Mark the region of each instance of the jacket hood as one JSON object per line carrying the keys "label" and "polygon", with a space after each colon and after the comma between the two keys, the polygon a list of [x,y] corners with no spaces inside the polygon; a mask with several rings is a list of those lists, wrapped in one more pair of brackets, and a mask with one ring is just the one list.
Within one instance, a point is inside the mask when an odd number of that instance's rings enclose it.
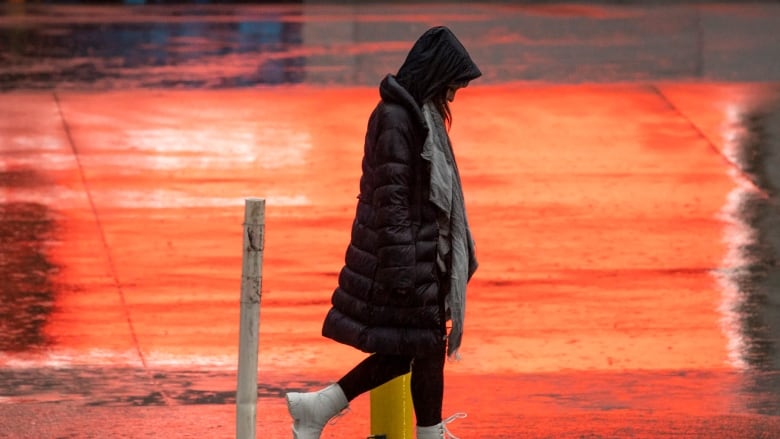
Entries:
{"label": "jacket hood", "polygon": [[436,95],[443,92],[449,85],[456,83],[466,83],[481,76],[481,72],[473,61],[464,47],[449,28],[440,26],[430,29],[420,36],[410,51],[404,63],[396,75],[397,82],[410,93],[419,106]]}
{"label": "jacket hood", "polygon": [[428,129],[420,107],[412,96],[397,80],[395,76],[391,75],[387,75],[380,83],[380,96],[383,101],[390,102],[400,105],[406,110],[419,125],[423,129]]}

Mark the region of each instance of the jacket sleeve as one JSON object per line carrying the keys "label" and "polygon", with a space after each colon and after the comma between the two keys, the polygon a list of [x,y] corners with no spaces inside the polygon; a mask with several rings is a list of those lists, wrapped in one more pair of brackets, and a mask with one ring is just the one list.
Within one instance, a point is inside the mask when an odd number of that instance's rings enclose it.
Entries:
{"label": "jacket sleeve", "polygon": [[385,289],[403,294],[414,288],[415,282],[415,247],[410,212],[410,194],[413,176],[412,161],[412,147],[409,133],[399,127],[391,127],[382,131],[376,140],[375,159],[375,188],[372,201],[376,212],[375,223],[377,233],[377,268],[376,279]]}

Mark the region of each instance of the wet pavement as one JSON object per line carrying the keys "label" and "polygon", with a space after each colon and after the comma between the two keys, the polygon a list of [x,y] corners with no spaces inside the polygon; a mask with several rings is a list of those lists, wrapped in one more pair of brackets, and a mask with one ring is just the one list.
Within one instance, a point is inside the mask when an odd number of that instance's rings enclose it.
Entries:
{"label": "wet pavement", "polygon": [[132,87],[197,88],[217,89],[280,84],[373,85],[389,71],[395,71],[409,48],[409,35],[418,35],[434,23],[448,23],[480,58],[484,84],[518,80],[548,82],[598,82],[680,80],[763,81],[780,79],[780,62],[777,55],[780,33],[776,27],[777,5],[769,3],[666,4],[654,7],[631,5],[541,4],[518,6],[506,3],[472,2],[454,5],[438,4],[392,5],[368,2],[337,5],[305,2],[282,5],[194,5],[121,8],[100,6],[0,5],[0,90],[67,88],[117,89]]}
{"label": "wet pavement", "polygon": [[[260,343],[258,437],[290,437],[283,391],[317,387],[337,378],[363,356],[320,337],[320,328],[341,263],[354,208],[365,122],[377,99],[376,82],[399,65],[412,41],[429,25],[447,23],[459,34],[486,75],[456,97],[452,131],[481,265],[470,289],[462,362],[447,364],[445,414],[463,410],[470,415],[450,428],[464,438],[780,438],[780,73],[778,4],[712,5],[698,3],[679,6],[493,5],[338,6],[330,5],[144,7],[5,5],[0,24],[0,275],[0,437],[233,437],[243,198],[258,195],[268,200]],[[326,438],[360,438],[368,434],[368,398],[358,398],[349,414],[325,430]]]}

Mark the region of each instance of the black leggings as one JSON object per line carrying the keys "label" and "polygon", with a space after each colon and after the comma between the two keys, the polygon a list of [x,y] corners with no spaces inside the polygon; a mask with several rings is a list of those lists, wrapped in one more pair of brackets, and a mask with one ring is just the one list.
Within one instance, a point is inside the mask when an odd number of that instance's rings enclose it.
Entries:
{"label": "black leggings", "polygon": [[382,354],[371,355],[346,374],[338,383],[349,401],[361,394],[411,371],[411,393],[418,426],[431,426],[442,422],[443,381],[443,371],[446,354],[444,346],[441,351],[425,358]]}

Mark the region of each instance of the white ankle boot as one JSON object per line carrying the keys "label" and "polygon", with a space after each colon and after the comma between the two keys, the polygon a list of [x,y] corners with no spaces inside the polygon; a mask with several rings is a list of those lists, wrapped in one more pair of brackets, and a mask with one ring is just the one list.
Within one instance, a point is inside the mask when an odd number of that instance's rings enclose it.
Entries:
{"label": "white ankle boot", "polygon": [[445,438],[444,431],[442,423],[438,424],[433,426],[423,427],[417,426],[416,432],[417,430],[416,439],[441,439]]}
{"label": "white ankle boot", "polygon": [[423,427],[417,426],[416,430],[417,432],[417,439],[445,439],[449,438],[454,439],[459,439],[448,431],[447,425],[457,419],[466,417],[466,413],[457,413],[439,423],[433,426]]}
{"label": "white ankle boot", "polygon": [[336,383],[316,392],[302,393],[288,393],[286,396],[289,412],[294,421],[292,429],[294,439],[319,439],[322,431],[327,422],[348,407],[348,401],[341,387]]}

